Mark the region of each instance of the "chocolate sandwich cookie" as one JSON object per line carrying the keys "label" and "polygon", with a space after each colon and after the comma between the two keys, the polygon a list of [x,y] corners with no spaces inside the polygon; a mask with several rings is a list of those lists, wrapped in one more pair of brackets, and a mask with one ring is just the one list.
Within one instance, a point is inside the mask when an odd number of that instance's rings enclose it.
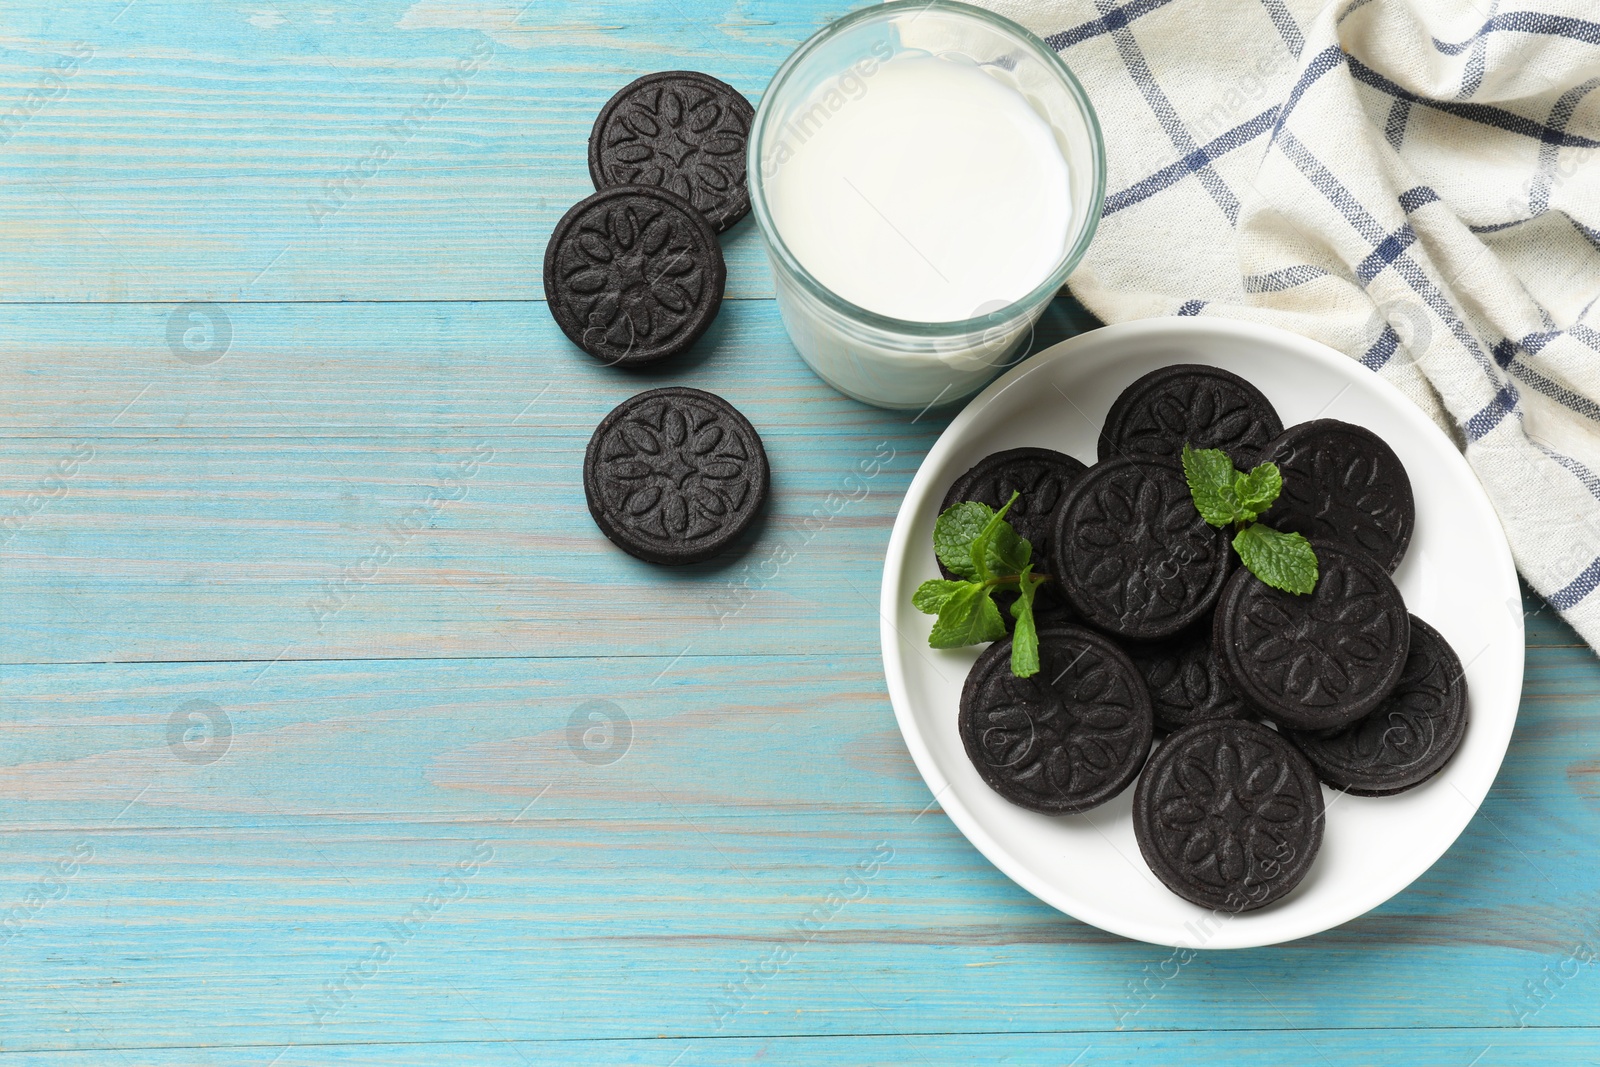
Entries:
{"label": "chocolate sandwich cookie", "polygon": [[[1047,572],[1053,558],[1053,540],[1057,511],[1069,488],[1088,468],[1074,457],[1046,448],[1025,447],[994,453],[979,461],[951,484],[941,504],[941,513],[960,501],[976,501],[999,510],[1016,491],[1020,495],[1005,517],[1017,534],[1030,542],[1035,571]],[[1034,607],[1037,620],[1066,620],[1071,616],[1058,582],[1046,582],[1037,589]],[[1013,591],[996,592],[996,601],[1009,627],[1013,622],[1008,610],[1017,597]],[[945,579],[957,578],[940,560],[939,567]]]}
{"label": "chocolate sandwich cookie", "polygon": [[593,126],[588,143],[588,166],[596,190],[621,185],[644,185],[663,188],[685,199],[720,234],[748,214],[750,205],[746,181],[746,144],[755,112],[738,90],[711,76],[693,71],[669,71],[646,75],[625,86],[604,105]]}
{"label": "chocolate sandwich cookie", "polygon": [[1010,802],[1043,814],[1071,814],[1089,810],[1121,792],[1140,773],[1154,733],[1149,698],[1142,680],[1128,657],[1105,637],[1077,626],[1043,628],[1039,634],[1040,671],[1027,679],[1012,675],[1010,640],[996,642],[981,654],[969,673],[962,693],[958,726],[967,754],[986,783]]}
{"label": "chocolate sandwich cookie", "polygon": [[565,335],[586,352],[608,365],[641,366],[686,350],[703,334],[720,309],[727,274],[719,241],[703,217],[679,196],[653,187],[634,185],[603,189],[573,206],[557,224],[545,251],[544,284],[549,310]]}
{"label": "chocolate sandwich cookie", "polygon": [[1055,536],[1055,573],[1073,610],[1089,623],[1129,640],[1153,641],[1172,636],[1201,620],[1212,607],[1229,573],[1231,558],[1227,532],[1208,525],[1197,511],[1181,470],[1165,463],[1114,459],[1097,464],[1078,479],[1061,506]]}
{"label": "chocolate sandwich cookie", "polygon": [[1123,391],[1110,408],[1099,440],[1098,455],[1102,461],[1114,457],[1155,458],[1178,462],[1185,442],[1197,449],[1218,448],[1228,453],[1238,467],[1249,469],[1283,428],[1276,410],[1258,389],[1239,376],[1212,366],[1176,364],[1146,374]]}
{"label": "chocolate sandwich cookie", "polygon": [[1346,726],[1373,711],[1395,688],[1407,661],[1410,627],[1403,599],[1385,571],[1366,554],[1331,541],[1312,541],[1320,572],[1313,593],[1298,595],[1272,588],[1244,568],[1237,571],[1219,597],[1213,629],[1214,652],[1234,689],[1259,711],[1288,729],[1325,732]]}
{"label": "chocolate sandwich cookie", "polygon": [[1210,626],[1204,622],[1193,629],[1163,642],[1130,645],[1127,651],[1144,678],[1150,693],[1156,726],[1159,730],[1174,731],[1203,722],[1226,719],[1253,718],[1255,713],[1233,689],[1213,656]]}
{"label": "chocolate sandwich cookie", "polygon": [[1414,615],[1410,617],[1410,647],[1404,670],[1394,692],[1371,713],[1333,736],[1316,737],[1294,732],[1288,735],[1328,784],[1352,794],[1383,797],[1408,790],[1431,778],[1451,759],[1464,738],[1468,719],[1466,683],[1459,658],[1445,639],[1431,626]]}
{"label": "chocolate sandwich cookie", "polygon": [[664,564],[687,564],[707,560],[719,554],[749,527],[765,502],[769,485],[769,468],[762,443],[754,428],[730,403],[713,394],[692,388],[670,387],[643,392],[615,407],[596,428],[587,449],[584,464],[584,488],[589,511],[602,531],[617,546],[643,560]]}
{"label": "chocolate sandwich cookie", "polygon": [[1283,492],[1261,520],[1283,531],[1298,532],[1311,539],[1328,538],[1342,540],[1367,553],[1392,573],[1401,561],[1410,542],[1415,520],[1415,505],[1409,476],[1396,453],[1377,435],[1363,427],[1333,419],[1321,419],[1288,428],[1269,446],[1264,458],[1276,463],[1283,477]]}
{"label": "chocolate sandwich cookie", "polygon": [[1284,737],[1257,723],[1227,720],[1198,724],[1174,734],[1159,746],[1142,774],[1134,799],[1133,820],[1137,845],[1153,872],[1177,895],[1199,905],[1227,912],[1252,911],[1277,901],[1295,888],[1312,864],[1322,841],[1325,810],[1318,779],[1309,762]]}

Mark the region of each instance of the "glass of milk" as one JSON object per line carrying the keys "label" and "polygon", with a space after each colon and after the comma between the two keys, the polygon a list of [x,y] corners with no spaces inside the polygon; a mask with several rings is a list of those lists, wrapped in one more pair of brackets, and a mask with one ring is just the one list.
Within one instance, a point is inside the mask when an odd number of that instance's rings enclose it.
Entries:
{"label": "glass of milk", "polygon": [[1035,322],[1084,254],[1099,219],[1104,193],[1104,153],[1099,125],[1083,89],[1059,57],[1036,36],[1002,16],[952,0],[901,0],[863,9],[838,20],[811,38],[778,70],[758,109],[749,143],[748,181],[753,207],[772,264],[778,305],[791,340],[810,367],[836,390],[876,406],[913,409],[948,403],[977,390],[1020,353]]}

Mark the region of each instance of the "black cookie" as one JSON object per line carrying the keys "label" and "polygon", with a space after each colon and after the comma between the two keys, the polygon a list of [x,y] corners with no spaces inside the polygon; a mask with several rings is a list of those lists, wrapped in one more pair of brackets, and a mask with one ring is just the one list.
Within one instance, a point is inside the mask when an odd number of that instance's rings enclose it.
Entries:
{"label": "black cookie", "polygon": [[1148,693],[1130,659],[1108,639],[1080,627],[1062,626],[1039,631],[1040,672],[1025,680],[1011,674],[1011,641],[996,642],[982,653],[968,675],[961,698],[959,728],[969,758],[988,785],[1014,804],[1045,814],[1071,814],[1089,810],[1121,792],[1139,773],[1151,745],[1153,726]]}
{"label": "black cookie", "polygon": [[642,76],[615,94],[599,112],[588,142],[588,166],[596,190],[621,185],[643,185],[663,188],[687,200],[719,234],[731,227],[751,210],[746,181],[746,145],[755,112],[738,90],[709,75],[688,71],[669,71]]}
{"label": "black cookie", "polygon": [[1329,785],[1357,795],[1384,796],[1406,791],[1431,778],[1449,761],[1464,739],[1468,719],[1466,683],[1459,658],[1445,639],[1431,626],[1414,615],[1410,617],[1410,649],[1401,678],[1393,693],[1373,712],[1342,731],[1325,738],[1291,732],[1290,737]]}
{"label": "black cookie", "polygon": [[1213,629],[1214,652],[1235,690],[1262,713],[1287,728],[1323,732],[1343,727],[1370,713],[1394,690],[1406,662],[1410,628],[1402,597],[1383,569],[1363,553],[1334,542],[1313,541],[1320,574],[1312,594],[1296,595],[1272,588],[1241,567],[1219,598]]}
{"label": "black cookie", "polygon": [[1225,450],[1240,468],[1252,467],[1283,426],[1273,406],[1258,389],[1239,376],[1212,366],[1180,364],[1158,369],[1138,379],[1120,394],[1107,414],[1097,450],[1101,461],[1114,457],[1149,457],[1178,462],[1185,442],[1197,449],[1212,448]]}
{"label": "black cookie", "polygon": [[1277,501],[1261,520],[1281,530],[1298,532],[1311,539],[1338,539],[1366,552],[1392,574],[1406,552],[1415,522],[1415,504],[1408,475],[1397,454],[1380,438],[1368,429],[1330,418],[1291,426],[1270,445],[1264,458],[1276,462],[1283,477],[1283,489]]}
{"label": "black cookie", "polygon": [[1199,621],[1211,608],[1226,579],[1231,561],[1228,532],[1209,526],[1197,512],[1182,472],[1164,463],[1115,459],[1095,465],[1078,480],[1061,506],[1055,538],[1055,573],[1074,612],[1095,626],[1131,640],[1156,640],[1172,636]]}
{"label": "black cookie", "polygon": [[751,524],[766,499],[769,483],[768,463],[760,438],[746,418],[724,399],[697,389],[674,387],[643,392],[615,407],[597,427],[588,446],[584,464],[584,487],[589,511],[604,534],[619,547],[640,559],[663,564],[684,564],[704,561],[718,555]]}
{"label": "black cookie", "polygon": [[1221,667],[1213,658],[1210,626],[1203,625],[1160,643],[1131,645],[1127,651],[1145,680],[1151,696],[1153,712],[1158,730],[1175,731],[1206,721],[1254,717],[1254,711],[1231,687]]}
{"label": "black cookie", "polygon": [[1133,819],[1138,847],[1154,873],[1178,896],[1205,907],[1230,912],[1256,910],[1284,897],[1304,878],[1322,842],[1325,810],[1318,779],[1309,762],[1281,735],[1257,723],[1230,720],[1196,724],[1171,736],[1157,748],[1141,778],[1134,798]]}
{"label": "black cookie", "polygon": [[[1053,557],[1053,542],[1057,511],[1071,485],[1087,468],[1080,460],[1050,449],[1026,447],[998,452],[985,457],[951,484],[941,504],[941,512],[961,501],[977,501],[997,509],[1003,506],[1015,490],[1021,494],[1006,516],[1014,530],[1032,544],[1035,571],[1048,571]],[[1040,586],[1035,596],[1035,618],[1067,620],[1071,613],[1060,590],[1060,583],[1051,581]],[[1009,628],[1013,621],[1008,610],[1017,597],[1010,591],[996,593],[996,601]],[[945,579],[957,578],[940,560],[939,567]]]}
{"label": "black cookie", "polygon": [[563,332],[580,348],[608,365],[640,365],[664,359],[685,350],[703,334],[720,309],[726,276],[721,246],[706,220],[683,199],[653,187],[635,185],[605,189],[575,204],[558,223],[546,248],[543,282],[550,311]]}

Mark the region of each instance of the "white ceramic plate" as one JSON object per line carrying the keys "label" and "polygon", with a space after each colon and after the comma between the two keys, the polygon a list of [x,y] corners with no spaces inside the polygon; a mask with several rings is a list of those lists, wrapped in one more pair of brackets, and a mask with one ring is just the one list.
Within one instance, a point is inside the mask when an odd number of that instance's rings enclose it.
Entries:
{"label": "white ceramic plate", "polygon": [[[906,743],[936,800],[971,842],[1015,882],[1060,910],[1110,932],[1154,943],[1199,948],[1237,948],[1279,943],[1323,931],[1363,914],[1402,890],[1440,858],[1469,822],[1499,770],[1515,721],[1523,673],[1524,635],[1519,585],[1502,528],[1467,463],[1447,437],[1399,392],[1350,358],[1315,342],[1273,328],[1214,319],[1166,318],[1106,327],[1056,345],[1002,376],[968,405],[937,442],[912,483],[893,529],[882,582],[881,635],[888,689]],[[1323,788],[1328,808],[1324,843],[1309,873],[1292,894],[1265,909],[1231,916],[1193,906],[1167,890],[1148,869],[1136,845],[1131,818],[1133,787],[1094,811],[1079,816],[1045,816],[1014,806],[987,787],[969,762],[957,731],[959,694],[977,649],[935,651],[926,646],[932,620],[910,606],[917,584],[938,575],[930,537],[944,491],[953,479],[990,452],[1027,445],[1050,447],[1093,463],[1098,431],[1113,399],[1134,379],[1157,368],[1182,361],[1224,367],[1252,381],[1274,403],[1286,426],[1323,416],[1365,425],[1383,437],[1406,463],[1418,514],[1411,547],[1394,577],[1410,610],[1441,630],[1466,666],[1471,720],[1462,747],[1440,775],[1408,793],[1386,798],[1355,797]]]}

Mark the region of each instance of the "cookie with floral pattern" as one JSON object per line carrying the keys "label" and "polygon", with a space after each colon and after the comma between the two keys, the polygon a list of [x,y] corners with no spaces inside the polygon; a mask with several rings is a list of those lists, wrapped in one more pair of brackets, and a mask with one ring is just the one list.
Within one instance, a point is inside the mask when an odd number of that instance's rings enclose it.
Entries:
{"label": "cookie with floral pattern", "polygon": [[1321,419],[1291,426],[1270,445],[1263,458],[1277,464],[1284,480],[1282,492],[1262,521],[1284,532],[1297,532],[1311,539],[1339,539],[1365,552],[1392,574],[1408,548],[1415,522],[1415,504],[1409,476],[1397,454],[1381,437],[1364,427],[1334,419]]}
{"label": "cookie with floral pattern", "polygon": [[1119,794],[1137,776],[1149,751],[1154,730],[1150,702],[1143,680],[1125,653],[1105,637],[1078,626],[1043,627],[1038,634],[1040,670],[1029,678],[1017,678],[1011,670],[1011,640],[997,641],[981,654],[968,675],[962,692],[958,726],[967,753],[984,782],[1012,803],[1043,814],[1072,814],[1089,810]]}
{"label": "cookie with floral pattern", "polygon": [[591,356],[609,365],[633,366],[657,362],[686,350],[704,333],[720,309],[726,278],[725,262],[716,234],[698,212],[676,195],[651,186],[635,185],[604,189],[575,204],[556,225],[546,249],[543,274],[548,309],[566,336]]}
{"label": "cookie with floral pattern", "polygon": [[1260,724],[1234,719],[1197,724],[1175,733],[1158,746],[1141,776],[1134,798],[1133,821],[1138,848],[1157,877],[1178,896],[1202,906],[1225,912],[1253,911],[1281,899],[1299,884],[1315,859],[1323,837],[1325,810],[1318,778],[1310,763],[1283,736]]}
{"label": "cookie with floral pattern", "polygon": [[1164,731],[1175,731],[1201,722],[1219,719],[1252,718],[1256,713],[1233,689],[1212,651],[1210,620],[1204,620],[1201,625],[1163,642],[1129,644],[1128,651],[1149,687],[1157,729]]}
{"label": "cookie with floral pattern", "polygon": [[1368,555],[1338,542],[1313,540],[1319,573],[1313,593],[1300,595],[1273,588],[1242,567],[1235,573],[1219,599],[1213,627],[1213,650],[1234,689],[1265,716],[1290,729],[1318,732],[1340,729],[1369,714],[1393,692],[1405,667],[1410,643],[1410,622],[1402,597],[1385,570]]}
{"label": "cookie with floral pattern", "polygon": [[1127,387],[1114,401],[1106,417],[1098,445],[1099,458],[1151,458],[1177,462],[1186,443],[1197,449],[1222,449],[1239,467],[1249,469],[1283,428],[1275,408],[1255,386],[1239,376],[1217,367],[1193,364],[1175,364],[1146,374]]}
{"label": "cookie with floral pattern", "polygon": [[[980,502],[999,510],[1015,493],[1019,494],[1006,517],[1017,534],[1031,543],[1036,570],[1047,571],[1053,556],[1053,539],[1057,513],[1071,486],[1088,468],[1075,457],[1048,448],[1024,447],[989,454],[951,483],[941,503],[940,513],[962,501]],[[1051,581],[1039,586],[1034,604],[1035,617],[1042,621],[1071,621],[1071,612],[1057,582]],[[1014,623],[1009,611],[1017,593],[1001,589],[993,595],[1009,629]],[[940,572],[947,580],[958,577],[940,560]]]}
{"label": "cookie with floral pattern", "polygon": [[1200,621],[1211,610],[1232,566],[1228,532],[1208,525],[1197,510],[1181,469],[1164,463],[1115,459],[1098,463],[1077,480],[1060,509],[1054,540],[1055,573],[1070,605],[1080,618],[1103,630],[1131,640],[1152,641],[1173,636]]}
{"label": "cookie with floral pattern", "polygon": [[589,511],[602,531],[614,544],[640,559],[661,564],[689,564],[713,558],[733,543],[754,521],[768,496],[769,472],[766,454],[755,428],[730,403],[713,394],[692,388],[670,387],[643,392],[617,406],[597,427],[587,448],[584,465],[584,487]]}
{"label": "cookie with floral pattern", "polygon": [[1414,614],[1410,619],[1410,647],[1404,670],[1395,690],[1377,709],[1340,732],[1325,737],[1292,732],[1288,735],[1328,784],[1355,795],[1388,796],[1416,787],[1438,773],[1453,756],[1465,736],[1468,718],[1466,681],[1462,664],[1444,636]]}
{"label": "cookie with floral pattern", "polygon": [[755,110],[735,88],[713,77],[693,71],[666,71],[643,76],[618,91],[598,114],[588,142],[588,166],[596,190],[618,185],[648,185],[668,190],[690,203],[719,234],[747,215],[751,207],[746,182],[746,146]]}

